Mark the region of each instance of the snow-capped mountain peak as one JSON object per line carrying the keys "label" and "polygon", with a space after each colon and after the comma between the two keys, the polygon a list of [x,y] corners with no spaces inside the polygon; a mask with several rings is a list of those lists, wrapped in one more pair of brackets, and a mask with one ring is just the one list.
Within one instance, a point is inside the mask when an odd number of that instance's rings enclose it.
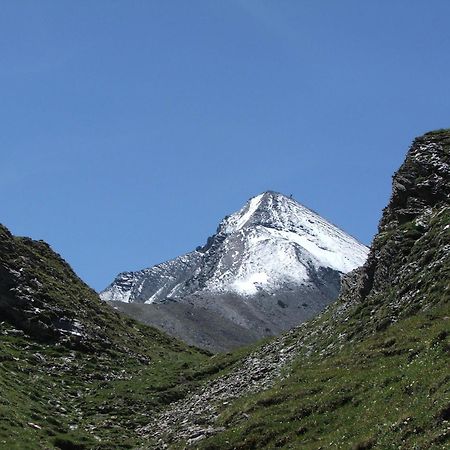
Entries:
{"label": "snow-capped mountain peak", "polygon": [[205,245],[192,252],[141,271],[121,273],[100,295],[104,300],[115,301],[115,307],[138,319],[181,337],[196,345],[223,349],[230,345],[241,345],[290,328],[316,315],[339,295],[341,275],[365,263],[368,249],[353,238],[292,198],[272,191],[267,191],[250,199],[240,210],[224,218],[220,223],[215,234],[208,238]]}
{"label": "snow-capped mountain peak", "polygon": [[272,295],[285,288],[294,289],[299,286],[314,285],[319,273],[328,270],[341,274],[346,273],[363,264],[369,250],[353,238],[292,198],[273,191],[267,191],[250,199],[241,209],[222,220],[215,235],[208,239],[208,243],[199,250],[139,272],[121,274],[101,295],[105,300],[150,303],[182,298],[197,292],[228,292],[250,297],[264,292]]}
{"label": "snow-capped mountain peak", "polygon": [[220,224],[219,228],[223,228],[223,230],[226,234],[230,234],[236,231],[241,229],[245,226],[250,222],[252,222],[253,216],[256,214],[264,196],[268,195],[268,191],[252,198],[238,211],[230,216],[224,219]]}
{"label": "snow-capped mountain peak", "polygon": [[[303,248],[317,258],[318,263],[343,273],[349,272],[363,263],[367,255],[367,248],[347,234],[292,198],[272,191],[268,191],[250,199],[239,211],[224,219],[219,226],[218,233],[229,235],[249,227],[256,229],[264,227],[274,240],[291,242]],[[259,239],[254,236],[253,236],[253,243]],[[259,231],[260,239],[264,239]]]}

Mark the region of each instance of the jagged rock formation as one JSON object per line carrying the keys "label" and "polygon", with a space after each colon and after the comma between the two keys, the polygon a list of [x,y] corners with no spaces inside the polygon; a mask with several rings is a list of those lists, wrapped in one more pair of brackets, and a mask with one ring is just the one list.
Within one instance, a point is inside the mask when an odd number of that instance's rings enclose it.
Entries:
{"label": "jagged rock formation", "polygon": [[[35,241],[29,238],[13,236],[4,226],[0,224],[0,318],[37,341],[62,344],[68,347],[93,351],[100,349],[104,350],[119,345],[120,337],[126,334],[131,337],[127,320],[116,312],[108,305],[101,301],[95,291],[88,287],[73,271],[68,264],[43,241]],[[136,334],[136,345],[139,341],[139,333]]]}
{"label": "jagged rock formation", "polygon": [[[450,195],[449,175],[450,171],[450,137],[447,129],[426,134],[414,141],[404,163],[393,177],[393,190],[389,205],[384,209],[379,228],[367,260],[363,267],[355,271],[344,280],[344,287],[341,297],[352,304],[365,302],[368,297],[381,301],[381,296],[386,296],[387,287],[391,287],[389,295],[393,303],[385,301],[385,307],[391,306],[383,318],[379,318],[378,329],[397,319],[397,315],[411,313],[422,308],[422,302],[430,300],[430,294],[423,298],[423,289],[432,287],[442,277],[449,274],[442,271],[450,249],[449,233],[450,225],[445,224],[447,218]],[[433,230],[435,223],[444,223],[444,230]],[[425,279],[428,283],[424,286]]]}
{"label": "jagged rock formation", "polygon": [[[415,140],[404,163],[394,177],[392,197],[382,216],[378,232],[365,265],[345,277],[343,290],[338,301],[317,318],[257,349],[235,366],[229,373],[210,382],[199,391],[172,405],[139,431],[158,448],[166,448],[183,443],[189,448],[221,449],[288,448],[444,448],[449,438],[450,407],[448,403],[449,385],[447,369],[449,344],[448,324],[450,309],[450,130],[439,130]],[[383,416],[382,424],[376,417],[369,419],[373,408]],[[370,384],[354,383],[358,378],[374,380]],[[297,392],[310,394],[292,401]],[[352,419],[363,432],[352,427]],[[342,413],[347,420],[340,422]]]}
{"label": "jagged rock formation", "polygon": [[116,308],[146,323],[151,324],[192,344],[214,350],[226,350],[290,328],[314,316],[338,296],[341,275],[363,264],[367,255],[367,248],[345,233],[296,201],[281,194],[269,191],[250,199],[242,209],[223,220],[215,233],[202,248],[173,260],[138,272],[121,273],[108,288],[100,294],[102,299],[113,302]]}

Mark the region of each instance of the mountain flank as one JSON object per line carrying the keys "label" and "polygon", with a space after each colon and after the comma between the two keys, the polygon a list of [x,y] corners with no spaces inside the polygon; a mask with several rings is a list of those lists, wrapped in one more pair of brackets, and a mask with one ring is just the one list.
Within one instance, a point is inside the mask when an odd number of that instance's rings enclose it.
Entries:
{"label": "mountain flank", "polygon": [[0,225],[0,449],[20,449],[53,448],[68,449],[132,448],[136,440],[134,430],[142,418],[147,417],[164,404],[184,395],[190,387],[189,374],[209,359],[208,355],[118,313],[100,299],[97,294],[78,278],[66,262],[44,242],[13,236],[5,227]]}

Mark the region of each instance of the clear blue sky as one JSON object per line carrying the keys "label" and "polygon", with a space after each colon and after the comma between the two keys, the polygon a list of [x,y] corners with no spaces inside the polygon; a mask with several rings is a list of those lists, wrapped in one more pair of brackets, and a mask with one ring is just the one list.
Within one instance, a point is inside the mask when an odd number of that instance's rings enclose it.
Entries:
{"label": "clear blue sky", "polygon": [[14,233],[48,241],[93,288],[103,289],[119,271],[144,268],[192,250],[214,232],[221,217],[241,207],[248,198],[269,189],[293,195],[298,200],[369,245],[391,190],[391,174],[401,163],[412,139],[425,131],[450,126],[450,0],[380,0],[369,2],[358,0],[274,0],[46,1],[4,0],[0,11],[0,220]]}

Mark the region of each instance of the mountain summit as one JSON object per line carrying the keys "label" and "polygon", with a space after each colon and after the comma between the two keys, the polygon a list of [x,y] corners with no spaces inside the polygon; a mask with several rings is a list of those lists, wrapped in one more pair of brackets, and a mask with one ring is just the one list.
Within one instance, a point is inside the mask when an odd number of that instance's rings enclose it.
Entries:
{"label": "mountain summit", "polygon": [[[208,312],[216,316],[212,321],[217,331],[217,317],[231,323],[226,333],[243,337],[245,342],[289,328],[313,316],[338,296],[341,275],[363,264],[367,256],[368,249],[353,238],[292,198],[272,191],[268,191],[250,199],[240,210],[222,220],[215,234],[208,239],[205,245],[192,252],[156,266],[136,272],[126,272],[119,274],[112,284],[100,294],[103,300],[117,302],[116,307],[185,339],[194,344],[214,348],[216,344],[208,337],[205,342],[185,335],[186,326],[180,322],[180,306],[192,321],[199,320],[202,326],[193,334],[205,336],[205,328],[211,321]],[[154,305],[153,311],[143,308],[123,306],[123,303]],[[176,310],[177,317],[174,324],[173,314]],[[185,309],[196,309],[196,314]]]}

